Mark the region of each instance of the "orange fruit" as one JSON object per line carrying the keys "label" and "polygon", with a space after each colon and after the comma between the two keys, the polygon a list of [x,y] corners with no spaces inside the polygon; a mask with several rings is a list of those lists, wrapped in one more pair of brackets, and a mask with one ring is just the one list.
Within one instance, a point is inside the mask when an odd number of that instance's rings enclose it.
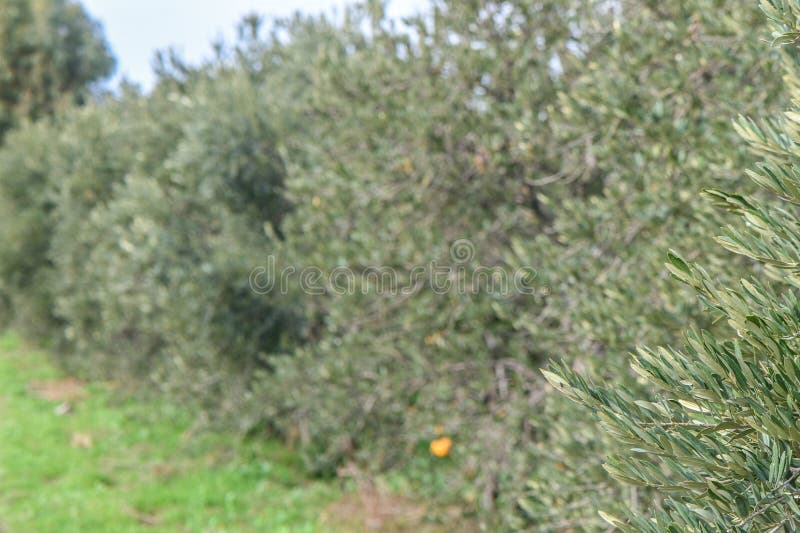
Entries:
{"label": "orange fruit", "polygon": [[448,437],[441,437],[431,441],[430,446],[430,451],[434,456],[442,458],[448,456],[452,447],[452,440]]}

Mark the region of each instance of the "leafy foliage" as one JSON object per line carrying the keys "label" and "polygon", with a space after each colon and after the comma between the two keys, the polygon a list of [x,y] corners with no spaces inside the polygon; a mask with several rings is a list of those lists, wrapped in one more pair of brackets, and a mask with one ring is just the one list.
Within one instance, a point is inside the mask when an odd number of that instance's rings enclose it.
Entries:
{"label": "leafy foliage", "polygon": [[[598,459],[627,445],[599,432],[589,413],[549,390],[537,370],[551,354],[566,354],[583,376],[608,380],[653,404],[652,388],[626,370],[625,350],[645,340],[674,345],[687,325],[720,330],[660,269],[664,249],[676,241],[718,271],[717,284],[767,270],[704,249],[705,236],[719,217],[693,193],[705,186],[746,187],[737,172],[749,159],[728,123],[733,115],[771,113],[782,87],[773,62],[758,39],[762,17],[749,1],[690,0],[678,3],[590,0],[442,1],[402,23],[388,19],[380,1],[349,8],[340,23],[297,15],[266,28],[256,16],[243,20],[236,43],[217,45],[215,57],[199,67],[187,65],[173,55],[159,55],[157,87],[147,96],[127,87],[120,94],[11,131],[0,153],[0,277],[17,320],[34,334],[59,341],[64,361],[91,371],[148,379],[241,430],[270,429],[297,443],[310,471],[327,476],[349,462],[371,470],[401,469],[417,489],[480,514],[487,528],[596,529],[603,526],[598,507],[619,515],[624,500],[640,511],[652,495],[618,482],[601,468]],[[303,292],[297,284],[263,295],[251,289],[251,274],[267,260],[296,271],[315,266],[325,274],[346,266],[359,277],[376,267],[394,269],[400,285],[416,279],[412,292],[386,296],[365,282],[349,294]],[[473,271],[478,268],[535,268],[530,294],[431,290],[432,273],[414,278],[415,268],[433,263]],[[742,122],[763,153],[791,152],[784,133]],[[765,168],[756,181],[785,196],[794,194],[788,170]],[[749,210],[756,201],[713,193],[730,208]],[[429,443],[448,441],[447,457],[431,457]],[[732,232],[727,244],[745,249],[755,244]],[[467,255],[454,254],[450,245],[470,241]],[[757,257],[785,260],[762,245]],[[763,227],[778,216],[770,210],[759,215]]]}
{"label": "leafy foliage", "polygon": [[[744,224],[727,226],[718,241],[728,250],[764,265],[758,274],[731,284],[710,276],[706,270],[671,251],[668,266],[673,276],[695,290],[715,321],[726,321],[732,333],[691,328],[686,335],[684,350],[640,348],[631,365],[638,375],[657,386],[659,393],[651,400],[643,400],[637,393],[618,387],[599,387],[564,366],[553,366],[546,373],[550,382],[574,400],[592,407],[611,436],[624,446],[624,451],[613,457],[605,468],[617,479],[650,487],[663,494],[664,500],[650,516],[632,512],[628,522],[607,514],[606,520],[625,531],[772,531],[797,529],[798,514],[796,481],[800,470],[796,457],[798,436],[796,421],[798,380],[796,334],[798,326],[797,274],[797,223],[795,209],[797,127],[794,107],[778,119],[759,123],[741,117],[735,127],[755,151],[766,158],[748,173],[754,181],[784,201],[779,205],[773,198],[727,193],[711,188],[704,193],[716,205],[740,216]],[[778,0],[765,0],[761,6],[774,27],[774,44],[795,44],[800,4]],[[796,52],[793,46],[783,52],[786,84],[793,94],[798,90]]]}
{"label": "leafy foliage", "polygon": [[5,0],[0,8],[0,117],[0,136],[23,119],[41,118],[66,105],[85,101],[91,84],[108,76],[114,68],[114,61],[97,23],[90,18],[79,3],[68,0]]}

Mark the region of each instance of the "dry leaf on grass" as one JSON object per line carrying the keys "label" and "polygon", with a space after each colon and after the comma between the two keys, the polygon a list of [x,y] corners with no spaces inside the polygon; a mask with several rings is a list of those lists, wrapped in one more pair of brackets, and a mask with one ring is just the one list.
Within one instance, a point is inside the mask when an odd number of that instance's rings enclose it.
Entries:
{"label": "dry leaf on grass", "polygon": [[138,521],[137,522],[142,526],[151,527],[158,526],[161,522],[161,518],[156,514],[148,512],[133,508],[129,508],[125,510]]}
{"label": "dry leaf on grass", "polygon": [[79,432],[73,432],[71,439],[71,446],[75,448],[91,448],[93,444],[93,440],[91,434],[87,433]]}
{"label": "dry leaf on grass", "polygon": [[61,402],[54,410],[54,414],[57,416],[63,416],[72,413],[72,405],[67,402]]}
{"label": "dry leaf on grass", "polygon": [[87,395],[87,391],[83,382],[74,378],[65,378],[67,379],[44,381],[36,381],[29,383],[28,388],[29,392],[35,396],[46,400],[62,402],[83,400]]}

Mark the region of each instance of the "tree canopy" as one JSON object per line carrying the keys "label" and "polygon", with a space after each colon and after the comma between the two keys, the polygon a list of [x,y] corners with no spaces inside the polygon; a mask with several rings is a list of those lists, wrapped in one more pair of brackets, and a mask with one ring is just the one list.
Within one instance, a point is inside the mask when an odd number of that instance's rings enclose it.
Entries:
{"label": "tree canopy", "polygon": [[66,105],[85,102],[92,84],[112,74],[115,63],[98,23],[91,19],[80,4],[69,0],[6,0],[0,7],[0,135],[24,119],[35,120],[51,114],[57,109]]}

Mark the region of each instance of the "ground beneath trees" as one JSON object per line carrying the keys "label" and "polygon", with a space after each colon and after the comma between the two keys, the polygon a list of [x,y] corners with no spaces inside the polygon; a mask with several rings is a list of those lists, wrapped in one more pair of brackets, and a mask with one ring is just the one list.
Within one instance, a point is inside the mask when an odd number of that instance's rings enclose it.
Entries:
{"label": "ground beneath trees", "polygon": [[110,384],[86,384],[58,373],[42,352],[25,348],[13,334],[0,337],[0,533],[61,532],[206,531],[210,532],[423,531],[425,508],[412,500],[380,490],[374,484],[346,489],[337,481],[314,481],[303,476],[297,456],[279,444],[260,441],[251,442],[234,439],[229,435],[193,432],[191,417],[176,406],[124,396]]}

